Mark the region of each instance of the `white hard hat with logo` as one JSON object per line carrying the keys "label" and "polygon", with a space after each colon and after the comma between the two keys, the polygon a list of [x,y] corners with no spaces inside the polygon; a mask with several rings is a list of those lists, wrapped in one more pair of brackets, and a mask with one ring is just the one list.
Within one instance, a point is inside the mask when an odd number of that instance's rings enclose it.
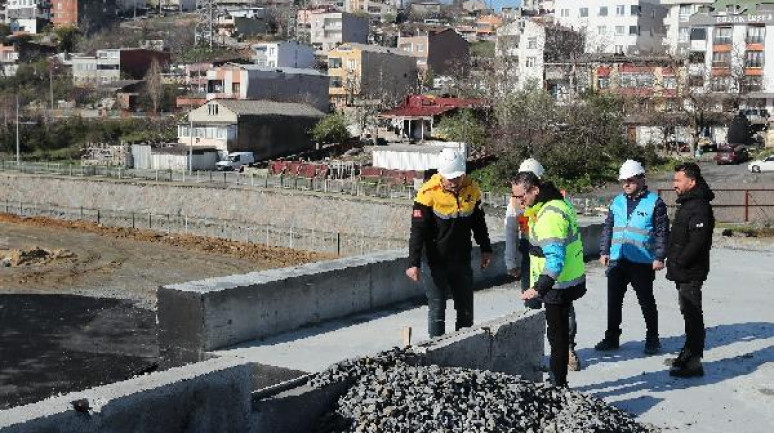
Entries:
{"label": "white hard hat with logo", "polygon": [[456,151],[450,148],[444,148],[440,153],[438,157],[438,173],[446,179],[455,179],[465,174],[466,170],[466,157],[462,152]]}
{"label": "white hard hat with logo", "polygon": [[529,158],[522,162],[519,168],[519,172],[531,172],[535,174],[538,178],[542,178],[545,171],[543,166],[535,159]]}
{"label": "white hard hat with logo", "polygon": [[636,176],[645,174],[645,170],[641,163],[637,161],[633,160],[626,160],[622,165],[619,171],[619,180],[624,180],[632,178]]}

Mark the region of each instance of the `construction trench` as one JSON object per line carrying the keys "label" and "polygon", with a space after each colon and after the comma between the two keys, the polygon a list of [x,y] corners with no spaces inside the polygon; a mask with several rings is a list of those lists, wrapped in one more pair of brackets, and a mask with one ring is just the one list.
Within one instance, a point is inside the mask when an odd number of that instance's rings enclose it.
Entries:
{"label": "construction trench", "polygon": [[[0,433],[63,432],[223,432],[246,433],[281,432],[565,432],[574,431],[645,432],[653,429],[635,422],[632,416],[595,398],[573,391],[557,389],[543,383],[545,320],[542,310],[506,314],[432,340],[416,342],[399,350],[387,344],[376,350],[343,354],[330,368],[311,372],[271,363],[245,349],[288,333],[360,314],[394,314],[393,306],[421,299],[421,289],[402,277],[406,254],[400,250],[165,286],[158,288],[157,321],[161,371],[140,375],[129,380],[49,398],[39,402],[0,411]],[[474,266],[477,287],[488,287],[501,282],[505,271],[503,261],[494,261],[492,268],[483,271]],[[585,255],[595,256],[600,224],[596,223],[582,225]],[[502,254],[504,241],[494,239],[495,254]],[[474,264],[479,260],[477,249],[472,258]]]}

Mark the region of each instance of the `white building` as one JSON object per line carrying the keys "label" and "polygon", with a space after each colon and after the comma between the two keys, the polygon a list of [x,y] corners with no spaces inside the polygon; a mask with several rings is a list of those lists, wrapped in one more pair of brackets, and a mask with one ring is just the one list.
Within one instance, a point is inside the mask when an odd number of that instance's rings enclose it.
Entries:
{"label": "white building", "polygon": [[254,52],[253,61],[256,65],[268,67],[312,68],[315,63],[314,48],[308,45],[301,44],[296,41],[282,41],[280,42],[259,43],[252,46]]}
{"label": "white building", "polygon": [[24,32],[32,34],[36,34],[41,29],[43,24],[41,21],[47,17],[42,12],[41,8],[43,0],[7,0],[5,10],[5,24],[9,24],[11,32]]}
{"label": "white building", "polygon": [[714,4],[714,0],[661,0],[661,4],[668,8],[664,22],[665,33],[664,46],[671,55],[686,56],[690,43],[690,29],[689,20],[692,15],[698,12],[701,6]]}
{"label": "white building", "polygon": [[340,12],[332,12],[328,13],[316,13],[311,16],[311,42],[314,47],[326,53],[340,44],[349,42],[366,44],[368,40],[369,30],[369,18],[353,14]]}
{"label": "white building", "polygon": [[586,37],[586,51],[590,53],[599,53],[644,54],[663,50],[664,28],[664,20],[667,8],[661,5],[658,0],[554,0],[554,13],[557,21],[561,24],[584,32]]}

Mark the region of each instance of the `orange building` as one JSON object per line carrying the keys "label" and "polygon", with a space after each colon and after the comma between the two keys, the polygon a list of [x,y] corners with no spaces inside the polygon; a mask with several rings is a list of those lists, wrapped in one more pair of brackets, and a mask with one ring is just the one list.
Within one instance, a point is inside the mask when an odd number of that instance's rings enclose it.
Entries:
{"label": "orange building", "polygon": [[52,0],[51,5],[51,22],[55,27],[72,26],[78,26],[78,0]]}

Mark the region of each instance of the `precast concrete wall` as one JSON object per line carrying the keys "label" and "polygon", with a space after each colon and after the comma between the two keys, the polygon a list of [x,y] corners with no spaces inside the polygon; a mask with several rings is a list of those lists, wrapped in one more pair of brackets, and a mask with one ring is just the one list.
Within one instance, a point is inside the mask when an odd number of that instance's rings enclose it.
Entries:
{"label": "precast concrete wall", "polygon": [[[125,381],[47,399],[37,403],[0,411],[0,433],[246,433],[249,429],[253,366],[243,360],[231,358],[222,358],[155,373]],[[80,400],[85,403],[83,412],[74,410],[73,402]]]}
{"label": "precast concrete wall", "polygon": [[[424,296],[424,287],[408,280],[404,274],[407,264],[406,253],[401,251],[384,252],[310,264],[289,268],[216,278],[161,287],[158,291],[158,306],[159,338],[161,356],[169,366],[206,359],[206,352],[273,335],[315,323],[371,310]],[[475,283],[480,287],[501,282],[507,277],[503,258],[504,240],[493,238],[494,259],[488,269],[480,270],[480,250],[476,246],[471,257]],[[601,230],[598,224],[585,224],[580,227],[586,256],[598,255],[599,234]]]}
{"label": "precast concrete wall", "polygon": [[[540,368],[544,356],[545,312],[541,310],[532,310],[527,312],[514,314],[420,343],[412,347],[411,362],[417,365],[435,365],[487,370],[520,376],[525,379],[539,382],[543,380],[543,374]],[[350,384],[346,382],[333,383],[321,388],[313,388],[306,383],[304,377],[284,384],[258,391],[253,395],[250,433],[306,433],[315,430],[322,415],[333,407],[340,396],[345,393]]]}
{"label": "precast concrete wall", "polygon": [[[389,251],[367,255],[307,264],[301,266],[216,278],[161,287],[158,291],[158,327],[161,356],[171,366],[206,358],[206,352],[248,341],[277,334],[310,324],[376,309],[423,296],[424,290],[422,286],[407,279],[404,273],[407,266],[406,254],[401,251]],[[505,278],[504,260],[494,260],[488,269],[480,270],[480,255],[476,247],[472,256],[475,282],[480,285],[490,285]],[[501,258],[505,242],[494,242],[495,253]]]}

